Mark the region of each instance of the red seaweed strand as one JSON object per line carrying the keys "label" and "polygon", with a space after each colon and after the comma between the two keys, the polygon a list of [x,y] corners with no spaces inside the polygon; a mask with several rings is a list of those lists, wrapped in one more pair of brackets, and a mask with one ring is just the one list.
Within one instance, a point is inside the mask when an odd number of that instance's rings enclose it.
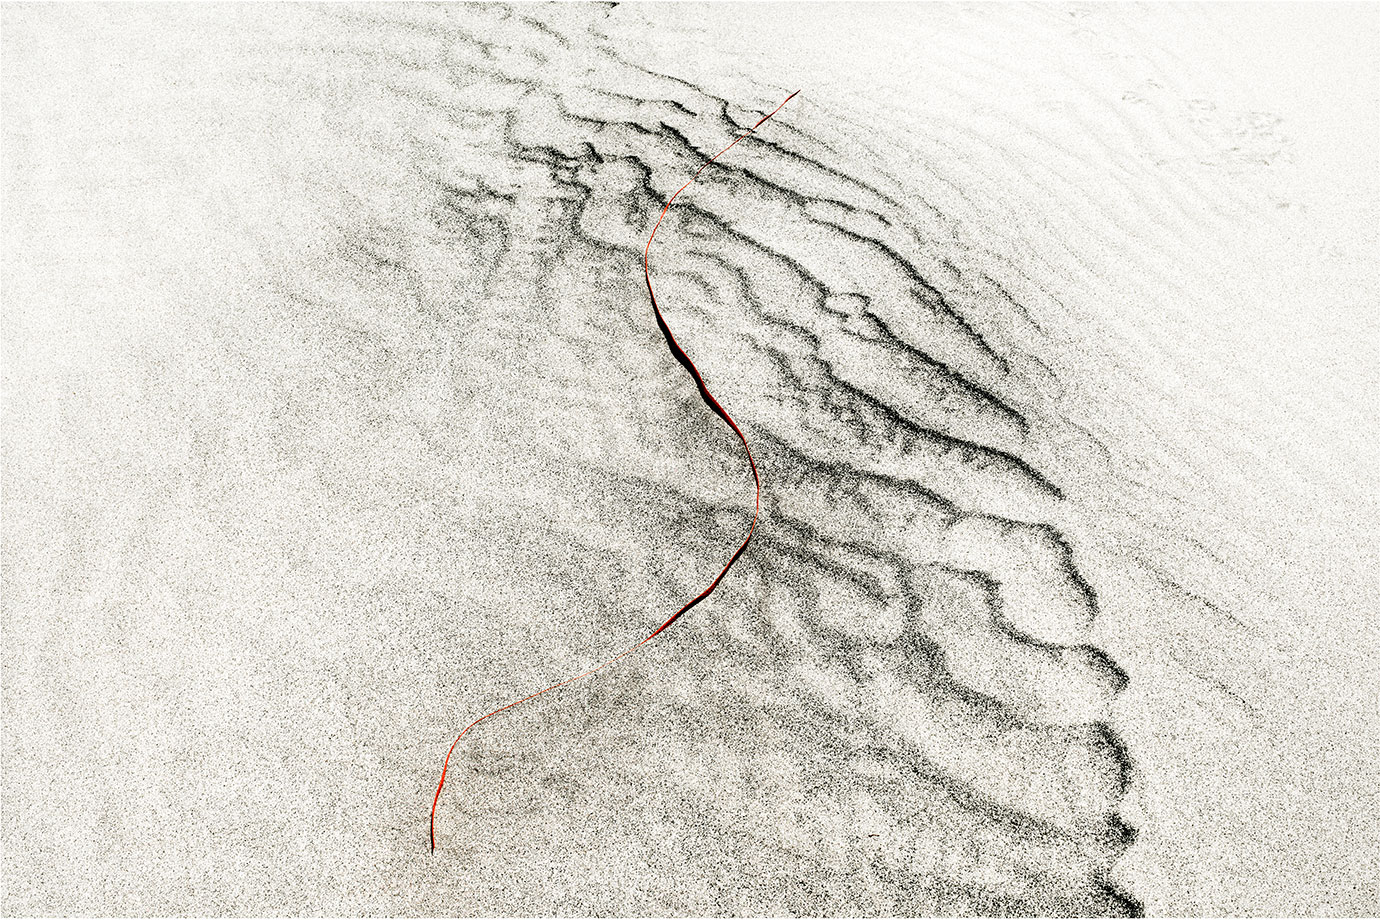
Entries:
{"label": "red seaweed strand", "polygon": [[703,400],[710,409],[727,423],[741,442],[752,472],[756,491],[753,518],[745,538],[724,567],[708,587],[678,610],[654,631],[624,652],[595,667],[494,710],[471,722],[455,739],[447,752],[431,809],[429,837],[431,851],[435,851],[435,816],[452,754],[462,738],[479,724],[496,715],[542,695],[596,673],[630,655],[672,625],[675,621],[710,595],[745,551],[751,541],[760,514],[761,478],[747,440],[740,428],[708,389],[699,371],[672,334],[657,303],[650,278],[650,247],[671,205],[699,176],[708,166],[780,111],[799,91],[789,95],[778,107],[736,138],[702,165],[685,185],[676,191],[667,202],[649,236],[644,252],[644,275],[651,304],[657,323],[674,357],[691,375]]}

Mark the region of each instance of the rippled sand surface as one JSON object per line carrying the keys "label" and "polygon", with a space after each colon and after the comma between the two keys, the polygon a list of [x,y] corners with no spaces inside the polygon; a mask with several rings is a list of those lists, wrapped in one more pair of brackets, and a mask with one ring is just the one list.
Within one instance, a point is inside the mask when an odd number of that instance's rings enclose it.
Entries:
{"label": "rippled sand surface", "polygon": [[[4,7],[3,909],[6,914],[259,913],[696,915],[1365,914],[1380,910],[1380,641],[1373,623],[1377,588],[1377,117],[1375,9],[596,4]],[[447,745],[472,718],[601,662],[646,635],[715,578],[752,520],[753,485],[738,439],[707,409],[655,326],[642,276],[643,247],[664,202],[712,155],[797,88],[802,93],[676,199],[650,253],[666,321],[754,448],[764,484],[755,540],[714,595],[625,662],[484,723],[457,746],[428,853],[427,815]]]}

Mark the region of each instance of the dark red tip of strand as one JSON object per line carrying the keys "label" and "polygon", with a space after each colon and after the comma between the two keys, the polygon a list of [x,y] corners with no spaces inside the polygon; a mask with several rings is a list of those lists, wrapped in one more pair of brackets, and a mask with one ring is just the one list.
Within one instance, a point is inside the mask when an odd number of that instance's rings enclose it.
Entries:
{"label": "dark red tip of strand", "polygon": [[623,659],[654,638],[712,593],[750,544],[760,512],[761,479],[746,438],[740,428],[710,392],[697,368],[673,336],[657,304],[650,277],[650,247],[661,224],[672,203],[708,166],[777,113],[801,91],[794,91],[779,105],[703,164],[685,185],[675,192],[667,202],[649,236],[644,252],[644,277],[655,318],[673,356],[691,375],[704,403],[732,429],[742,444],[751,469],[756,491],[754,515],[745,539],[710,585],[676,612],[653,632],[623,653],[594,668],[538,691],[482,716],[471,723],[456,737],[447,753],[432,805],[429,829],[430,851],[435,852],[435,817],[440,795],[445,782],[450,758],[459,742],[471,729],[491,717],[547,692],[567,685],[599,671]]}

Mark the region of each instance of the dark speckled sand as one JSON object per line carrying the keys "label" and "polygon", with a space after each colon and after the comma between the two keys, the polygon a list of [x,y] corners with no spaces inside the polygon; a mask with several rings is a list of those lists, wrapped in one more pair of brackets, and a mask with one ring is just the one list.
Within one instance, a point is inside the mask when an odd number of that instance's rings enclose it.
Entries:
{"label": "dark speckled sand", "polygon": [[[1378,865],[1377,421],[1375,7],[612,6],[6,6],[3,11],[3,913],[16,914],[896,915],[1374,914]],[[752,483],[735,436],[707,410],[656,330],[641,277],[641,250],[662,203],[714,152],[798,87],[802,94],[679,198],[656,237],[652,266],[667,321],[752,444],[764,477],[762,526],[715,596],[624,663],[485,723],[457,747],[428,854],[427,813],[447,745],[469,720],[627,649],[707,584],[738,544],[752,511]]]}

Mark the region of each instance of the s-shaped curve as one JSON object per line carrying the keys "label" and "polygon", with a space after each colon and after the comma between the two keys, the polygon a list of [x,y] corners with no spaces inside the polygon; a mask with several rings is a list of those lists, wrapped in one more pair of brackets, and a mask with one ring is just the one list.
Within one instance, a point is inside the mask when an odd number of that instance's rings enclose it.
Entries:
{"label": "s-shaped curve", "polygon": [[657,303],[650,276],[650,247],[663,220],[676,198],[690,186],[708,166],[780,111],[800,90],[793,92],[780,104],[703,164],[689,181],[674,193],[667,202],[649,236],[644,252],[644,276],[655,319],[674,357],[690,373],[705,404],[729,425],[742,444],[753,475],[756,492],[753,518],[746,537],[727,563],[706,589],[679,609],[654,631],[626,651],[589,670],[540,690],[479,717],[462,730],[448,750],[432,805],[429,829],[430,851],[435,852],[435,815],[451,757],[460,740],[474,727],[494,716],[550,691],[565,686],[597,672],[627,657],[661,633],[683,615],[710,595],[747,548],[753,536],[760,512],[761,478],[745,436],[739,427],[708,389],[699,371],[673,336]]}

